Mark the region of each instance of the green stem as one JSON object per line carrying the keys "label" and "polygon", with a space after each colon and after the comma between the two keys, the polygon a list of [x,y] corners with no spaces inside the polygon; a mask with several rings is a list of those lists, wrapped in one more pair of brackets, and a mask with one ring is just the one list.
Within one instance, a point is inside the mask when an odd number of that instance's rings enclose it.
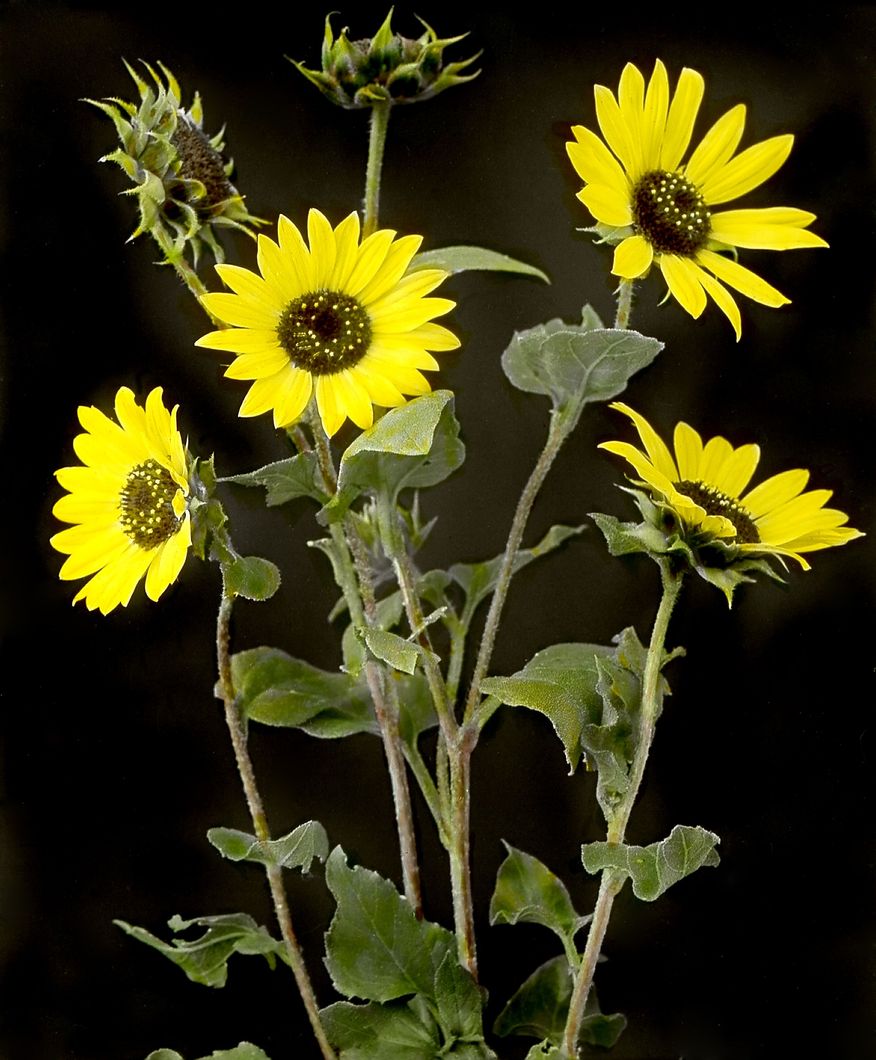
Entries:
{"label": "green stem", "polygon": [[633,292],[635,281],[631,279],[621,279],[617,291],[618,300],[614,328],[619,329],[628,329],[631,315]]}
{"label": "green stem", "polygon": [[377,229],[381,179],[387,128],[391,103],[374,103],[371,107],[368,157],[367,162],[365,192],[363,209],[364,217],[362,234],[363,238],[369,236]]}
{"label": "green stem", "polygon": [[164,255],[165,261],[173,267],[177,275],[194,296],[217,329],[226,329],[228,325],[211,314],[204,305],[202,299],[208,292],[207,288],[186,260],[183,253],[175,247],[172,240],[157,227],[152,232],[153,237]]}
{"label": "green stem", "polygon": [[480,686],[489,666],[502,613],[514,571],[513,566],[534,502],[552,464],[568,432],[557,413],[552,414],[547,440],[519,499],[512,522],[496,585],[488,613],[465,708],[464,720],[468,722],[472,719],[480,697]]}
{"label": "green stem", "polygon": [[[663,594],[654,623],[643,676],[641,707],[635,754],[630,772],[629,787],[611,819],[607,831],[607,841],[612,844],[623,844],[627,825],[641,785],[654,734],[661,701],[659,686],[667,629],[683,580],[683,574],[673,574],[664,564],[662,571]],[[607,868],[603,873],[583,958],[575,982],[563,1040],[564,1055],[569,1060],[578,1057],[577,1044],[586,1004],[615,898],[622,888],[625,877]]]}
{"label": "green stem", "polygon": [[[422,917],[422,896],[413,816],[402,742],[399,730],[399,707],[391,676],[372,658],[365,663],[364,671],[382,740],[391,784],[406,898],[418,917]],[[365,550],[351,519],[345,518],[342,529],[337,523],[331,524],[330,533],[338,560],[338,578],[353,624],[359,627],[376,627],[378,623],[374,587]],[[337,477],[329,443],[314,403],[310,403],[309,418],[319,465],[327,493],[336,493]]]}
{"label": "green stem", "polygon": [[[269,842],[271,837],[263,802],[257,786],[253,766],[248,750],[246,732],[234,693],[231,671],[230,645],[230,623],[234,597],[227,595],[223,586],[223,595],[218,614],[216,641],[220,684],[226,720],[253,827],[257,838],[263,842]],[[270,864],[266,869],[271,896],[290,964],[312,1028],[324,1060],[337,1060],[334,1051],[329,1043],[319,1017],[319,1010],[310,978],[294,931],[280,867]]]}
{"label": "green stem", "polygon": [[449,852],[455,928],[459,961],[477,983],[478,975],[470,867],[470,788],[471,776],[470,765],[471,755],[477,740],[477,730],[472,726],[463,724],[449,748],[451,823]]}

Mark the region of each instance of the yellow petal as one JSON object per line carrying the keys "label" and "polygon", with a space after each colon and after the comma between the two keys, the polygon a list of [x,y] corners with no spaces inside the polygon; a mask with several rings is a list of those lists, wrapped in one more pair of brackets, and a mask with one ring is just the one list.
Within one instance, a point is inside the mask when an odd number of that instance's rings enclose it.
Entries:
{"label": "yellow petal", "polygon": [[264,329],[242,328],[228,328],[208,333],[194,342],[196,346],[216,350],[228,351],[237,354],[255,354],[279,348],[279,341],[276,328]]}
{"label": "yellow petal", "polygon": [[643,156],[642,160],[644,172],[659,169],[661,162],[661,150],[664,139],[669,101],[669,89],[667,72],[663,63],[657,58],[645,98],[642,129],[643,137]]}
{"label": "yellow petal", "polygon": [[145,589],[147,595],[152,601],[157,601],[170,584],[176,580],[184,564],[191,541],[191,531],[190,520],[187,515],[180,530],[159,547],[149,566],[146,574]]}
{"label": "yellow petal", "polygon": [[373,407],[367,391],[348,370],[336,373],[332,376],[335,392],[335,397],[339,407],[360,429],[368,429],[373,424]]}
{"label": "yellow petal", "polygon": [[[739,210],[713,214],[711,218],[711,235],[719,241],[737,247],[779,250],[822,247],[829,246],[824,240],[813,232],[787,222],[776,222],[770,219],[775,214],[784,215],[785,211],[781,208],[775,209],[768,208],[760,210]],[[809,218],[814,216],[803,211],[798,212]]]}
{"label": "yellow petal", "polygon": [[802,492],[809,480],[809,471],[802,469],[792,469],[768,478],[740,500],[754,519],[774,510]]}
{"label": "yellow petal", "polygon": [[622,457],[630,463],[637,473],[639,477],[667,497],[673,489],[671,481],[656,468],[646,455],[629,443],[617,441],[602,442],[597,447]]}
{"label": "yellow petal", "polygon": [[731,158],[741,138],[745,123],[746,109],[745,104],[738,104],[716,121],[695,150],[685,168],[685,176],[701,188],[707,179]]}
{"label": "yellow petal", "polygon": [[577,197],[587,208],[596,219],[602,223],[618,227],[632,224],[633,217],[629,192],[622,192],[616,188],[597,184],[589,184],[577,193]]}
{"label": "yellow petal", "polygon": [[395,235],[394,230],[378,230],[366,238],[359,248],[357,260],[350,275],[345,289],[347,294],[356,297],[372,280],[376,280],[383,265],[386,260]]}
{"label": "yellow petal", "polygon": [[613,93],[606,86],[594,85],[594,92],[597,120],[606,142],[629,174],[631,160],[633,153],[630,141],[630,134]]}
{"label": "yellow petal", "polygon": [[447,313],[455,307],[456,302],[443,298],[421,298],[414,302],[398,306],[370,307],[368,311],[371,317],[375,337],[384,332],[392,334],[409,331],[418,328],[433,318]]}
{"label": "yellow petal", "polygon": [[370,363],[367,356],[358,364],[349,370],[358,383],[365,389],[374,404],[385,407],[395,407],[405,403],[405,399],[401,392],[386,378],[379,364]]}
{"label": "yellow petal", "polygon": [[679,479],[683,481],[698,481],[701,476],[701,465],[703,450],[702,440],[698,432],[685,422],[681,421],[676,426],[674,433],[674,446],[679,475]]}
{"label": "yellow petal", "polygon": [[313,292],[316,288],[315,279],[315,269],[311,254],[299,230],[287,216],[281,215],[278,220],[278,231],[280,251],[285,263],[285,267],[295,275],[295,286],[301,294]]}
{"label": "yellow petal", "polygon": [[[300,261],[298,253],[285,252],[273,241],[261,233],[258,237],[258,248],[257,259],[260,272],[277,297],[285,299],[286,303],[308,292],[311,288],[309,283],[305,286],[305,276],[309,276],[309,265],[305,270],[304,263]],[[302,242],[300,249],[301,254],[307,254]]]}
{"label": "yellow petal", "polygon": [[661,154],[660,168],[671,172],[677,169],[689,144],[693,128],[704,91],[704,80],[698,72],[689,68],[683,68],[669,108]]}
{"label": "yellow petal", "polygon": [[227,378],[241,380],[254,380],[274,375],[290,364],[289,358],[284,350],[278,347],[253,353],[239,355],[227,368],[224,374]]}
{"label": "yellow petal", "polygon": [[728,496],[738,498],[751,480],[760,458],[760,447],[755,444],[747,444],[730,451],[715,470],[710,472],[709,482]]}
{"label": "yellow petal", "polygon": [[651,461],[657,470],[670,481],[678,480],[678,470],[668,448],[662,439],[646,418],[623,402],[613,402],[610,407],[626,414],[633,422],[639,434],[641,440]]}
{"label": "yellow petal", "polygon": [[201,297],[202,304],[209,314],[228,324],[238,327],[261,329],[269,329],[275,327],[281,313],[276,302],[252,301],[231,293],[208,293]]}
{"label": "yellow petal", "polygon": [[567,153],[578,175],[587,183],[594,183],[625,190],[628,194],[629,180],[624,170],[603,142],[595,133],[583,126],[574,126],[571,131],[577,140],[566,143]]}
{"label": "yellow petal", "polygon": [[710,438],[704,446],[699,477],[706,484],[722,489],[719,483],[723,477],[724,465],[732,458],[733,448],[727,439],[721,436]]}
{"label": "yellow petal", "polygon": [[615,249],[612,268],[612,274],[628,279],[635,279],[645,274],[650,267],[653,259],[653,249],[650,243],[641,235],[634,235],[623,240]]}
{"label": "yellow petal", "polygon": [[631,180],[636,181],[645,170],[644,155],[643,115],[644,107],[644,77],[633,63],[627,63],[622,72],[619,84],[618,99],[621,116],[628,133],[628,140],[630,152],[628,170]]}
{"label": "yellow petal", "polygon": [[239,413],[241,417],[247,418],[259,415],[273,408],[275,395],[282,382],[281,376],[287,371],[292,369],[290,367],[277,375],[256,380],[252,385],[240,406]]}
{"label": "yellow petal", "polygon": [[313,281],[317,289],[328,287],[336,259],[336,245],[334,232],[326,217],[317,209],[313,208],[308,211],[308,239],[313,267]]}
{"label": "yellow petal", "polygon": [[280,297],[276,289],[259,276],[249,270],[238,266],[225,264],[217,264],[215,268],[223,282],[236,294],[249,303],[280,312],[286,304],[286,300]]}
{"label": "yellow petal", "polygon": [[793,145],[794,136],[784,134],[753,145],[725,164],[709,173],[700,183],[701,189],[707,203],[713,205],[737,198],[763,183],[778,170],[787,158]]}
{"label": "yellow petal", "polygon": [[336,247],[336,255],[333,269],[326,286],[334,290],[344,291],[358,257],[360,226],[358,214],[354,211],[341,221],[334,231],[334,239]]}
{"label": "yellow petal", "polygon": [[708,295],[709,294],[731,323],[733,327],[737,343],[741,336],[741,315],[738,307],[734,299],[722,284],[715,278],[702,269],[698,277]]}
{"label": "yellow petal", "polygon": [[390,247],[381,266],[370,282],[360,289],[357,295],[358,300],[367,307],[371,302],[375,301],[391,290],[402,277],[422,243],[422,237],[417,235],[402,237],[394,241]]}
{"label": "yellow petal", "polygon": [[789,304],[790,300],[761,278],[740,264],[709,250],[700,250],[697,254],[697,260],[731,287],[762,304],[773,307]]}
{"label": "yellow petal", "polygon": [[277,427],[286,426],[295,422],[301,417],[310,399],[313,387],[312,376],[307,372],[296,369],[292,369],[284,374],[282,383],[275,400],[274,422]]}
{"label": "yellow petal", "polygon": [[336,376],[328,375],[318,376],[315,382],[315,389],[318,411],[326,433],[330,438],[334,435],[343,423],[347,415],[340,407],[336,395],[334,382]]}
{"label": "yellow petal", "polygon": [[698,319],[706,305],[706,296],[699,278],[700,270],[691,259],[665,254],[658,257],[658,263],[672,295],[691,316]]}

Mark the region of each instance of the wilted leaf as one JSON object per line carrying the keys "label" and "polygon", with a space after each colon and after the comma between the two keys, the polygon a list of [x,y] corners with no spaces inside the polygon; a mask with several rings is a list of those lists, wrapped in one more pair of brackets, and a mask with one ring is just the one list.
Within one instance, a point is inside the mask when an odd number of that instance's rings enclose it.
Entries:
{"label": "wilted leaf", "polygon": [[207,834],[208,841],[225,857],[233,861],[250,861],[289,869],[296,868],[307,874],[314,859],[324,861],[328,855],[328,838],[320,822],[310,821],[299,826],[286,836],[264,842],[249,834],[235,829],[223,828],[211,828]]}

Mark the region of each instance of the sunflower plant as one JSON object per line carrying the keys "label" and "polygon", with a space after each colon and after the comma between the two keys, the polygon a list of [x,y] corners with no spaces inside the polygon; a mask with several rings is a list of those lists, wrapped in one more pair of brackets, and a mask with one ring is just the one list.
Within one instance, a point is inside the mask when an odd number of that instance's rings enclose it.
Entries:
{"label": "sunflower plant", "polygon": [[[58,530],[51,545],[66,556],[59,577],[86,581],[73,598],[106,615],[135,601],[138,584],[157,603],[183,575],[189,556],[218,564],[217,685],[251,821],[251,831],[214,827],[206,836],[220,856],[264,871],[277,921],[272,930],[243,913],[170,920],[170,940],[120,920],[123,931],[169,958],[194,982],[221,987],[232,955],[257,955],[290,970],[313,1033],[313,1055],[363,1060],[497,1057],[518,1036],[537,1039],[526,1056],[572,1060],[589,1046],[611,1047],[625,1029],[624,1015],[601,1012],[592,986],[615,899],[628,882],[635,897],[651,902],[699,867],[718,865],[718,835],[702,826],[679,825],[643,847],[625,837],[669,687],[664,671],[683,651],[667,649],[668,626],[687,574],[693,571],[732,599],[740,583],[809,570],[808,555],[862,536],[803,468],[783,471],[752,485],[760,456],[758,440],[702,436],[684,421],[676,423],[670,448],[644,414],[617,400],[609,406],[631,420],[640,441],[606,440],[599,447],[623,460],[639,523],[594,513],[613,556],[644,552],[659,566],[662,594],[649,638],[627,627],[608,645],[580,641],[546,646],[511,675],[492,674],[491,659],[513,576],[579,535],[582,525],[554,525],[539,542],[527,543],[529,514],[559,451],[589,410],[635,385],[665,344],[630,327],[633,284],[657,268],[673,298],[695,318],[712,299],[740,334],[741,314],[731,290],[775,308],[790,300],[737,260],[737,250],[825,247],[808,211],[787,207],[717,209],[763,183],[787,160],[794,138],[786,133],[740,151],[746,108],[732,107],[689,151],[705,86],[703,75],[685,67],[671,93],[668,71],[658,59],[648,82],[634,64],[623,66],[617,93],[595,85],[596,132],[576,125],[567,149],[599,241],[615,245],[611,271],[619,280],[615,319],[606,325],[590,304],[572,322],[554,319],[511,335],[501,363],[510,385],[551,404],[547,438],[525,483],[500,556],[424,570],[417,555],[434,524],[422,518],[423,497],[461,467],[466,453],[453,392],[440,384],[444,357],[461,346],[446,282],[456,271],[496,270],[545,281],[539,269],[489,248],[428,246],[427,237],[382,226],[377,211],[389,107],[423,100],[471,80],[466,61],[444,65],[443,49],[462,38],[394,36],[388,16],[373,39],[335,38],[327,19],[322,73],[296,66],[335,103],[372,112],[364,207],[331,217],[317,205],[278,216],[275,231],[237,249],[240,263],[224,264],[214,228],[256,233],[220,154],[222,138],[205,138],[199,97],[187,112],[172,74],[137,82],[141,104],[99,103],[116,124],[124,146],[111,156],[137,183],[141,231],[151,231],[213,325],[195,343],[211,351],[232,385],[247,384],[238,413],[283,438],[284,455],[263,467],[220,474],[211,459],[191,453],[178,425],[189,421],[156,387],[141,402],[126,385],[117,390],[113,417],[83,403],[73,449],[80,464],[59,469]],[[582,845],[582,866],[600,881],[593,911],[576,907],[559,873],[508,843],[488,912],[492,924],[538,923],[555,935],[558,954],[539,966],[485,1023],[489,984],[482,981],[471,884],[471,762],[484,728],[503,704],[544,714],[558,734],[570,772],[589,769],[606,827],[605,839]],[[249,728],[290,727],[327,740],[369,732],[381,741],[392,790],[402,886],[351,859],[315,819],[272,831],[247,745]],[[237,598],[268,601],[280,583],[277,565],[236,551],[222,497],[229,485],[257,489],[267,505],[309,505],[320,552],[341,596],[330,618],[339,634],[341,667],[326,671],[274,644],[234,652],[230,623]],[[319,871],[335,906],[323,954],[336,994],[318,999],[309,971],[319,959],[310,929],[298,936],[284,874]],[[411,791],[416,784],[447,857],[452,925],[424,919],[424,894],[442,885],[421,873]],[[244,1041],[214,1057],[266,1060],[260,1047]],[[194,272],[204,244],[218,261],[213,272]],[[195,146],[216,181],[191,168]],[[166,1047],[151,1060],[182,1060]]]}

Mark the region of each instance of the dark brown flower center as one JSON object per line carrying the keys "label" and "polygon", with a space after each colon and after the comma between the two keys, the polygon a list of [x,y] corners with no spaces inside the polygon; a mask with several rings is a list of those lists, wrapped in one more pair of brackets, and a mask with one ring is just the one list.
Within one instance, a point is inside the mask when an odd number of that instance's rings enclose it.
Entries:
{"label": "dark brown flower center", "polygon": [[205,196],[196,204],[199,210],[208,212],[236,194],[225,172],[225,162],[200,129],[180,113],[175,131],[170,139],[179,156],[178,177],[184,180],[198,180],[205,186]]}
{"label": "dark brown flower center", "polygon": [[736,530],[735,544],[755,544],[761,541],[756,524],[748,511],[735,499],[712,486],[699,481],[684,480],[675,484],[678,491],[693,501],[711,515],[723,516],[731,522]]}
{"label": "dark brown flower center", "polygon": [[657,170],[646,173],[633,188],[633,212],[635,225],[657,253],[692,256],[705,245],[711,229],[710,213],[700,192],[693,183],[681,174]]}
{"label": "dark brown flower center", "polygon": [[151,458],[131,469],[120,495],[120,523],[126,535],[140,547],[147,550],[157,547],[173,536],[179,529],[181,521],[174,510],[173,501],[180,488],[173,479],[169,471],[155,460]]}
{"label": "dark brown flower center", "polygon": [[347,294],[321,289],[296,298],[290,302],[282,312],[277,329],[278,339],[294,365],[315,375],[333,374],[355,365],[365,356],[371,343],[372,331],[370,316],[357,300]]}

